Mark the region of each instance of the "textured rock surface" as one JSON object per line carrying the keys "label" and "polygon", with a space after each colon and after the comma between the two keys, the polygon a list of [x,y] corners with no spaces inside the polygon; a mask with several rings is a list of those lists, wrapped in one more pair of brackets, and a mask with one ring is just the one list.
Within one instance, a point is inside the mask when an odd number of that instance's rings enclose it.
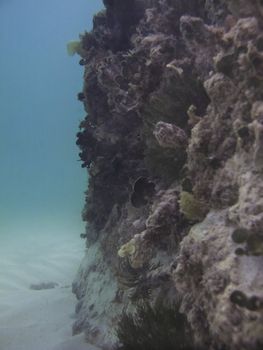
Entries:
{"label": "textured rock surface", "polygon": [[83,167],[88,168],[90,176],[83,216],[86,222],[87,252],[73,286],[78,302],[76,309],[77,320],[72,328],[75,334],[84,331],[89,342],[107,349],[112,349],[117,340],[113,330],[123,309],[133,310],[136,301],[145,298],[153,301],[160,298],[170,300],[181,299],[181,311],[185,313],[192,328],[196,344],[207,349],[261,349],[263,344],[263,118],[263,3],[258,0],[205,1],[165,0],[104,0],[106,9],[95,16],[93,30],[81,37],[83,53],[80,64],[85,66],[83,91],[81,95],[87,115],[81,123],[77,138]]}

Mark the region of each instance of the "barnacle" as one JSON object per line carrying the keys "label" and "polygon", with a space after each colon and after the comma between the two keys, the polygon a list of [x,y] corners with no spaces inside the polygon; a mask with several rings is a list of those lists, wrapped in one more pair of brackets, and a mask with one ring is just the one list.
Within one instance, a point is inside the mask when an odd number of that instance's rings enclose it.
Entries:
{"label": "barnacle", "polygon": [[232,234],[232,240],[236,243],[243,243],[247,240],[248,236],[248,231],[245,229],[241,228],[237,228]]}
{"label": "barnacle", "polygon": [[235,250],[235,254],[240,256],[245,255],[246,255],[247,252],[242,248],[238,248]]}
{"label": "barnacle", "polygon": [[230,296],[230,301],[238,306],[246,308],[251,311],[257,311],[263,309],[263,299],[259,297],[254,295],[250,297],[248,297],[242,292],[238,290],[236,290],[232,292]]}

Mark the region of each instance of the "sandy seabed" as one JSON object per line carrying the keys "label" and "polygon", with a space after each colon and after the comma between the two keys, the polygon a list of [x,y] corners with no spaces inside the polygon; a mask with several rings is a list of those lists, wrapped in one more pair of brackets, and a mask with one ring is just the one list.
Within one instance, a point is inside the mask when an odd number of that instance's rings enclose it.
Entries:
{"label": "sandy seabed", "polygon": [[[18,237],[1,237],[0,256],[0,350],[95,350],[94,347],[85,343],[83,334],[72,337],[71,326],[74,320],[75,297],[71,291],[71,283],[77,270],[84,253],[84,244],[77,235],[71,235],[62,234],[35,235],[31,234],[23,235],[22,239]],[[37,285],[44,282],[56,282],[55,288],[38,290],[29,289],[31,285]]]}

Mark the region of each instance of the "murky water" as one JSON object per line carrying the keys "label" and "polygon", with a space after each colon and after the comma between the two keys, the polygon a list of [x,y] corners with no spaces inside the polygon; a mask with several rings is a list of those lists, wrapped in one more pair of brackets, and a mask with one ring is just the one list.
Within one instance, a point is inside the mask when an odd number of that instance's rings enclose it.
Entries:
{"label": "murky water", "polygon": [[[77,99],[77,94],[82,88],[83,69],[78,64],[78,57],[69,57],[66,50],[67,42],[78,38],[79,33],[91,29],[92,17],[102,6],[101,1],[29,0],[0,0],[0,157],[1,161],[0,176],[0,322],[0,350],[39,350],[66,349],[71,337],[71,325],[73,321],[74,301],[70,286],[84,250],[84,243],[78,238],[83,229],[81,217],[87,174],[82,170],[78,161],[78,150],[75,144],[75,135],[80,121],[85,114],[82,106]],[[30,284],[53,281],[57,283],[54,289],[37,291],[30,289]]]}

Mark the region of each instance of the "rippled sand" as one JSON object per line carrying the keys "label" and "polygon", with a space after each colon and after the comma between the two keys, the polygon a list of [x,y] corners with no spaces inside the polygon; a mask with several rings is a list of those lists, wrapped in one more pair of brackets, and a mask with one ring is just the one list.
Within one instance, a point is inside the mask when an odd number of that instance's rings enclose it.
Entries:
{"label": "rippled sand", "polygon": [[[84,336],[80,335],[72,337],[71,328],[74,318],[75,297],[71,292],[71,284],[81,259],[84,253],[84,242],[79,239],[78,235],[53,234],[43,235],[29,235],[1,237],[0,256],[0,350],[90,350],[95,348],[84,343]],[[43,287],[52,289],[30,289],[30,286],[50,282],[54,283]]]}

